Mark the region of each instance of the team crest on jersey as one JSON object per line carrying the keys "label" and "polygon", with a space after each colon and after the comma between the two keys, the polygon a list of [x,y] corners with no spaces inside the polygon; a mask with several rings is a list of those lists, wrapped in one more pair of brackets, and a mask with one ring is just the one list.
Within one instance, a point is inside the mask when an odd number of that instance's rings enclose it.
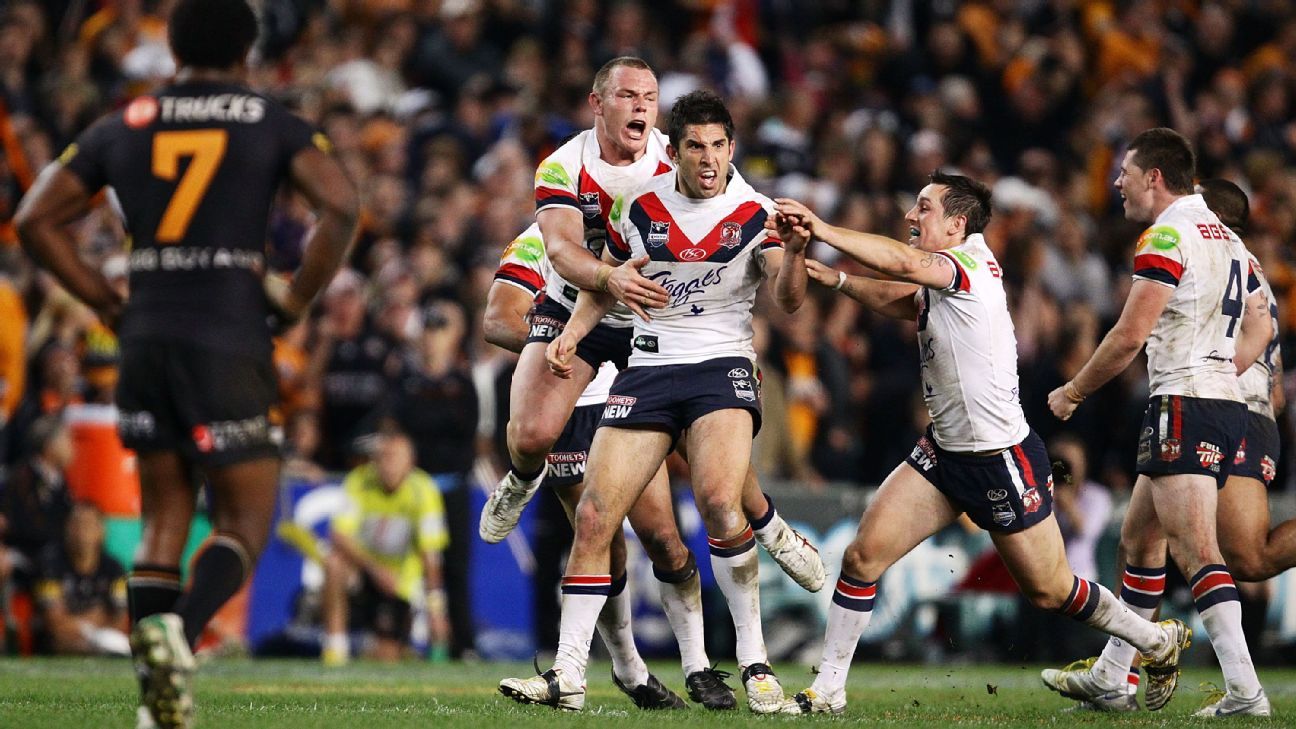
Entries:
{"label": "team crest on jersey", "polygon": [[683,250],[679,252],[678,256],[681,261],[688,262],[695,262],[703,260],[707,258],[707,252],[701,248],[694,247]]}
{"label": "team crest on jersey", "polygon": [[669,240],[670,226],[670,221],[650,221],[650,228],[646,240],[646,245],[653,247],[657,247],[665,244]]}
{"label": "team crest on jersey", "polygon": [[1203,441],[1197,445],[1196,450],[1201,466],[1215,472],[1219,472],[1224,455],[1220,447],[1214,444]]}
{"label": "team crest on jersey", "polygon": [[993,521],[1001,527],[1007,527],[1015,520],[1016,516],[1011,505],[1007,503],[992,504],[991,512]]}
{"label": "team crest on jersey", "polygon": [[749,402],[755,402],[756,396],[751,384],[747,379],[733,379],[732,383],[735,395],[740,399]]}
{"label": "team crest on jersey", "polygon": [[719,245],[728,248],[734,248],[740,245],[742,241],[742,228],[740,223],[729,221],[722,224],[719,239]]}
{"label": "team crest on jersey", "polygon": [[1261,473],[1263,480],[1267,483],[1271,482],[1276,477],[1276,464],[1273,458],[1266,455],[1261,460]]}
{"label": "team crest on jersey", "polygon": [[600,199],[600,195],[598,191],[580,192],[580,208],[583,214],[587,217],[598,217],[602,211]]}
{"label": "team crest on jersey", "polygon": [[140,96],[129,104],[123,114],[123,119],[127,126],[133,129],[139,129],[151,123],[158,116],[159,104],[153,96]]}
{"label": "team crest on jersey", "polygon": [[1036,513],[1042,505],[1042,498],[1035,487],[1033,487],[1023,492],[1022,497],[1023,508],[1026,513]]}
{"label": "team crest on jersey", "polygon": [[1162,461],[1169,462],[1178,460],[1181,454],[1181,443],[1179,439],[1175,438],[1167,438],[1161,442],[1160,451],[1160,457]]}

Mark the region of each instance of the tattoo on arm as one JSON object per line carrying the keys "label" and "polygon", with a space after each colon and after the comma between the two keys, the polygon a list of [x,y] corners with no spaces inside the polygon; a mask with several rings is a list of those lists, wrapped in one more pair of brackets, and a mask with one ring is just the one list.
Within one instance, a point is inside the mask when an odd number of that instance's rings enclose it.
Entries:
{"label": "tattoo on arm", "polygon": [[920,260],[920,265],[925,268],[929,268],[938,262],[942,257],[929,252]]}

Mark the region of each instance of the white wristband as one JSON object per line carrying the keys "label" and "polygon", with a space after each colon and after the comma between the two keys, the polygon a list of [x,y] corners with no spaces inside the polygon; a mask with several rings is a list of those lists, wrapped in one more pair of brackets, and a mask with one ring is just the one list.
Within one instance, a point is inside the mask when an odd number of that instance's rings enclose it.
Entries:
{"label": "white wristband", "polygon": [[834,291],[840,291],[846,282],[847,280],[847,274],[842,271],[838,271],[838,282],[833,288]]}

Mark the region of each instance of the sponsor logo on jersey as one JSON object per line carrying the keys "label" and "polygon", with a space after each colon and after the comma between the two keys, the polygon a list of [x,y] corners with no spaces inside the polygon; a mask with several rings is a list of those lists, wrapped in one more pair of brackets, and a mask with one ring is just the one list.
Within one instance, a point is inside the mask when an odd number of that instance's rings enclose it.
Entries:
{"label": "sponsor logo on jersey", "polygon": [[1203,441],[1201,441],[1195,449],[1202,467],[1218,473],[1224,456],[1221,448],[1214,444]]}
{"label": "sponsor logo on jersey", "polygon": [[118,422],[118,431],[124,437],[151,437],[156,434],[156,422],[152,413],[145,411],[120,411]]}
{"label": "sponsor logo on jersey", "polygon": [[978,266],[977,261],[964,251],[952,250],[951,252],[959,261],[966,268],[970,271],[976,270]]}
{"label": "sponsor logo on jersey", "polygon": [[1228,228],[1218,223],[1200,223],[1195,226],[1202,238],[1209,240],[1220,240],[1227,241],[1232,239]]}
{"label": "sponsor logo on jersey", "polygon": [[666,289],[671,298],[669,303],[670,307],[677,307],[689,302],[692,297],[702,292],[709,287],[722,283],[722,274],[728,266],[722,266],[708,271],[703,275],[686,281],[670,277],[672,272],[668,270],[656,273],[647,277]]}
{"label": "sponsor logo on jersey", "polygon": [[1015,521],[1016,515],[1011,505],[1007,503],[993,504],[991,510],[992,520],[1001,527],[1007,527]]}
{"label": "sponsor logo on jersey", "polygon": [[580,192],[580,209],[586,217],[598,217],[602,211],[600,200],[600,195],[598,191]]}
{"label": "sponsor logo on jersey", "polygon": [[707,252],[701,248],[689,248],[681,251],[678,256],[681,261],[690,262],[695,262],[703,260],[707,257]]}
{"label": "sponsor logo on jersey", "polygon": [[567,188],[572,187],[571,178],[561,164],[557,162],[549,162],[540,166],[537,170],[535,179],[537,183],[542,183]]}
{"label": "sponsor logo on jersey", "polygon": [[1171,226],[1160,225],[1148,229],[1140,236],[1135,250],[1141,250],[1145,247],[1149,246],[1157,250],[1166,251],[1176,248],[1180,242],[1180,236],[1177,230]]}
{"label": "sponsor logo on jersey", "polygon": [[1246,440],[1245,436],[1240,443],[1235,455],[1234,462],[1233,460],[1234,465],[1242,465],[1246,460]]}
{"label": "sponsor logo on jersey", "polygon": [[637,397],[617,395],[611,395],[608,398],[604,412],[603,418],[608,419],[615,419],[625,417],[629,415],[634,405],[637,401]]}
{"label": "sponsor logo on jersey", "polygon": [[986,492],[986,499],[993,501],[1000,501],[1007,498],[1007,491],[1004,489],[991,489]]}
{"label": "sponsor logo on jersey", "polygon": [[159,108],[157,100],[151,96],[141,96],[132,101],[126,108],[123,114],[123,119],[126,125],[133,129],[143,128],[155,120],[158,114]]}
{"label": "sponsor logo on jersey", "polygon": [[651,335],[639,335],[634,338],[632,344],[633,348],[650,353],[659,353],[658,341],[658,337]]}
{"label": "sponsor logo on jersey", "polygon": [[929,471],[934,467],[936,460],[935,451],[930,441],[927,436],[923,436],[918,442],[911,453],[910,457],[924,472]]}
{"label": "sponsor logo on jersey", "polygon": [[752,402],[756,401],[756,395],[750,382],[745,379],[736,379],[731,381],[733,386],[735,395],[740,399],[745,401]]}
{"label": "sponsor logo on jersey", "polygon": [[1261,473],[1263,480],[1267,483],[1272,481],[1276,475],[1276,463],[1272,457],[1267,455],[1262,457],[1261,462]]}
{"label": "sponsor logo on jersey", "polygon": [[531,236],[525,236],[514,239],[504,251],[502,258],[507,259],[511,257],[529,264],[538,264],[544,257],[545,253],[542,239]]}
{"label": "sponsor logo on jersey", "polygon": [[582,476],[586,469],[587,453],[583,451],[575,452],[561,452],[549,454],[547,458],[547,475],[551,477],[571,477]]}
{"label": "sponsor logo on jersey", "polygon": [[1042,498],[1036,488],[1032,487],[1023,492],[1022,497],[1023,508],[1026,513],[1036,513],[1042,505]]}
{"label": "sponsor logo on jersey", "polygon": [[540,314],[532,314],[529,338],[547,340],[551,340],[557,337],[563,330],[565,323],[559,319],[551,316]]}
{"label": "sponsor logo on jersey", "polygon": [[742,241],[742,228],[740,224],[732,221],[727,221],[721,227],[719,241],[719,245],[728,248],[734,248],[740,245]]}
{"label": "sponsor logo on jersey", "polygon": [[183,271],[236,268],[257,271],[264,271],[264,255],[259,251],[252,251],[240,249],[210,248],[173,245],[169,245],[162,248],[143,248],[132,250],[128,260],[131,271]]}
{"label": "sponsor logo on jersey", "polygon": [[646,240],[647,245],[653,247],[658,247],[665,244],[669,240],[670,221],[650,221],[650,228]]}
{"label": "sponsor logo on jersey", "polygon": [[750,374],[748,370],[741,368],[733,368],[728,372],[727,376],[731,378],[746,378],[750,376]]}
{"label": "sponsor logo on jersey", "polygon": [[1167,438],[1160,443],[1160,457],[1162,461],[1171,462],[1179,459],[1181,452],[1181,443],[1179,439],[1175,438]]}
{"label": "sponsor logo on jersey", "polygon": [[198,452],[206,453],[224,451],[236,448],[262,444],[270,442],[269,425],[267,417],[262,415],[241,420],[221,421],[195,425],[190,433]]}
{"label": "sponsor logo on jersey", "polygon": [[251,124],[259,122],[265,117],[266,101],[258,97],[244,94],[227,94],[193,97],[166,97],[161,100],[161,117],[164,122],[173,123],[214,121]]}

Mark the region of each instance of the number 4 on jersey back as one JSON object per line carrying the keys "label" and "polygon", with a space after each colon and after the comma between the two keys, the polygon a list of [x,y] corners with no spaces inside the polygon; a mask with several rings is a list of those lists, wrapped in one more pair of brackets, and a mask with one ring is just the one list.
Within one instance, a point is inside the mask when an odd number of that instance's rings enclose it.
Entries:
{"label": "number 4 on jersey back", "polygon": [[1221,307],[1222,314],[1230,319],[1227,330],[1226,336],[1231,338],[1235,336],[1235,328],[1239,319],[1244,314],[1244,305],[1243,301],[1244,289],[1239,260],[1232,260],[1227,284]]}
{"label": "number 4 on jersey back", "polygon": [[155,236],[157,243],[175,244],[183,239],[194,214],[214,176],[227,148],[228,132],[220,129],[164,131],[154,134],[152,154],[152,174],[161,179],[171,181],[179,175],[180,158],[191,158],[160,220]]}

